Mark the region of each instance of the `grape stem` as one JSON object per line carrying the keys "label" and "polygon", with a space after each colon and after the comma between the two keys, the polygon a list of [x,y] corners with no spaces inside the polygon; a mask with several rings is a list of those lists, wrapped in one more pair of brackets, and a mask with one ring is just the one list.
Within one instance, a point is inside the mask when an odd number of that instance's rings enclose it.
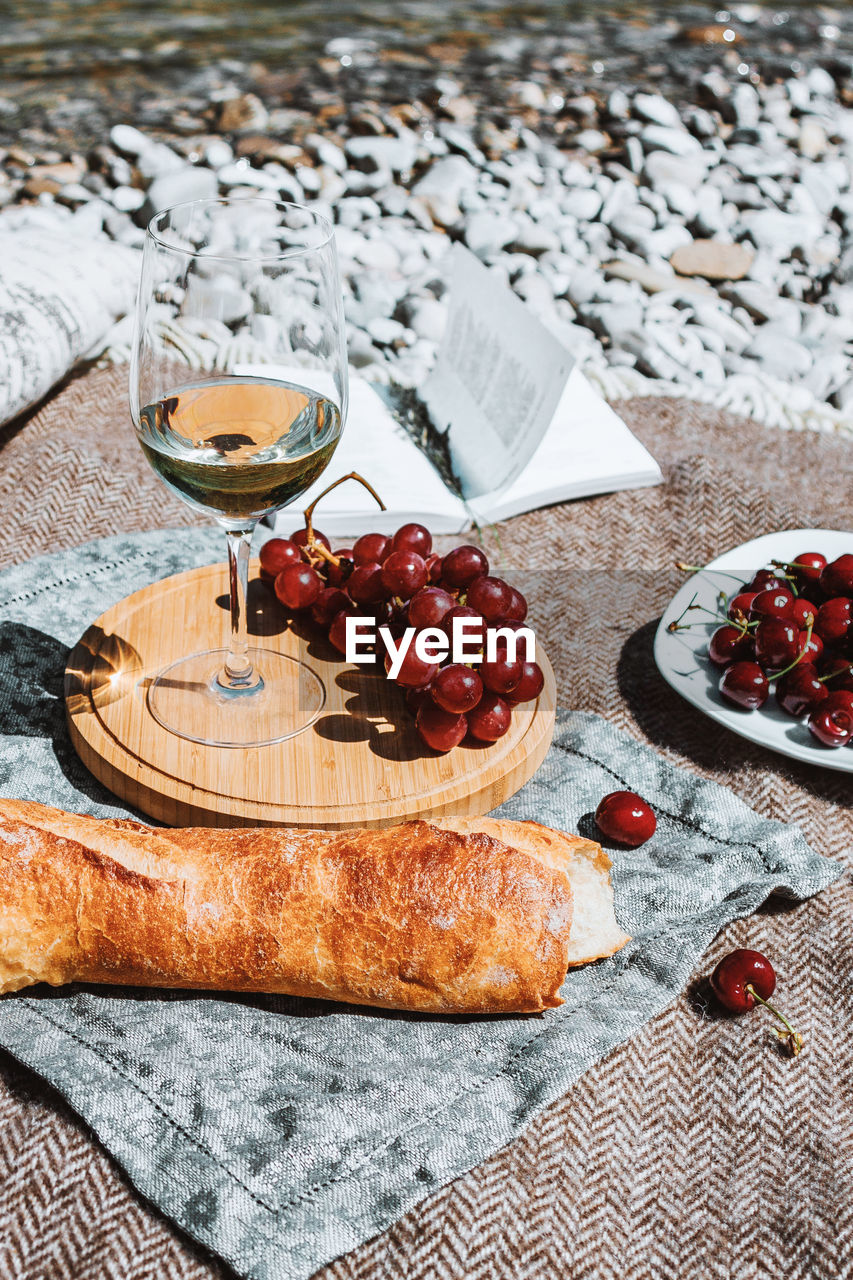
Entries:
{"label": "grape stem", "polygon": [[747,983],[743,989],[752,995],[754,999],[767,1008],[784,1026],[784,1031],[774,1027],[775,1034],[786,1046],[793,1057],[797,1056],[803,1048],[804,1038],[801,1033],[797,1032],[787,1018],[778,1010],[766,1000],[760,996],[751,983]]}
{"label": "grape stem", "polygon": [[321,499],[341,484],[349,480],[355,480],[365,487],[383,511],[388,509],[372,485],[356,471],[352,471],[335,480],[326,487],[321,492],[305,510],[304,514],[308,537],[306,545],[314,554],[338,567],[341,559],[329,551],[315,538],[313,526],[313,517],[314,509]]}

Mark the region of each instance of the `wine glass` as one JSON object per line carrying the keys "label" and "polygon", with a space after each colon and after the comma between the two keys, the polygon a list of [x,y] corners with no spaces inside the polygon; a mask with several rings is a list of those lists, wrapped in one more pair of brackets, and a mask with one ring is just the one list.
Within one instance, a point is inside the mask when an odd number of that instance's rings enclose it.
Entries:
{"label": "wine glass", "polygon": [[318,674],[305,663],[272,650],[249,646],[246,611],[252,533],[259,519],[293,501],[313,484],[333,456],[346,416],[348,391],[342,294],[332,227],[321,214],[298,205],[250,197],[191,201],[159,212],[149,223],[144,247],[130,371],[130,411],[144,455],[169,489],[195,510],[209,515],[224,529],[228,548],[231,630],[228,647],[206,649],[172,663],[147,688],[150,713],[163,727],[183,737],[215,746],[258,746],[292,737],[318,718],[326,693]]}

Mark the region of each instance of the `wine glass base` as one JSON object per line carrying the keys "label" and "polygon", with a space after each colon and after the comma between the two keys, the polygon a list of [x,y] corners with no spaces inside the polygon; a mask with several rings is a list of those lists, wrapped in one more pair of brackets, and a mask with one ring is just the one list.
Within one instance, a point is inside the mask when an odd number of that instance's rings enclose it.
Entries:
{"label": "wine glass base", "polygon": [[256,687],[230,690],[217,682],[228,655],[227,649],[204,651],[176,661],[161,671],[147,689],[147,703],[151,715],[165,730],[189,740],[214,747],[259,747],[282,741],[301,733],[317,720],[326,702],[326,688],[314,669],[299,660],[271,650],[252,648],[248,655],[261,680]]}

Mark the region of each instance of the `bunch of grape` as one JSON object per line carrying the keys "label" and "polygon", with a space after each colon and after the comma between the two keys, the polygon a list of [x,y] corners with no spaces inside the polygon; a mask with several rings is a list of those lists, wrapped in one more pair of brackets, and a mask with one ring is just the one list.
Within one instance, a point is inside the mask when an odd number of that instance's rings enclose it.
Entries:
{"label": "bunch of grape", "polygon": [[[342,654],[346,651],[346,618],[369,617],[388,628],[396,643],[407,627],[440,629],[451,641],[453,618],[471,618],[468,631],[481,656],[473,663],[425,662],[417,655],[413,638],[395,678],[414,717],[421,740],[434,751],[446,753],[468,736],[482,743],[494,743],[509,730],[513,705],[537,699],[545,680],[537,662],[525,660],[523,643],[516,657],[510,655],[505,637],[495,636],[495,656],[486,660],[486,642],[490,631],[520,628],[525,622],[528,604],[520,592],[500,577],[490,575],[488,560],[478,546],[460,545],[443,557],[433,551],[431,533],[422,525],[408,522],[390,537],[376,532],[364,534],[350,547],[332,552],[329,540],[317,530],[300,529],[287,538],[272,538],[260,549],[261,575],[288,611],[309,616]],[[377,649],[388,671],[392,661],[380,638]]]}
{"label": "bunch of grape", "polygon": [[709,642],[709,658],[723,670],[718,687],[723,698],[742,709],[756,710],[766,703],[773,685],[780,709],[797,718],[807,715],[810,732],[821,745],[838,747],[853,743],[853,555],[845,554],[830,563],[819,552],[804,552],[788,563],[774,562],[772,569],[762,569],[727,602],[728,621],[714,632]]}

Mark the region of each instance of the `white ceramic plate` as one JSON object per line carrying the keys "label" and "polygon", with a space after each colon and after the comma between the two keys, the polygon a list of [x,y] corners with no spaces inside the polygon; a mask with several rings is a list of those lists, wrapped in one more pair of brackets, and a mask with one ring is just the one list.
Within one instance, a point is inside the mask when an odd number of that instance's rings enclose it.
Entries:
{"label": "white ceramic plate", "polygon": [[[720,591],[730,596],[739,585],[749,581],[759,568],[768,567],[772,559],[790,560],[807,551],[818,551],[831,560],[844,553],[853,552],[853,533],[815,529],[786,530],[756,538],[721,555],[699,572],[687,579],[664,612],[655,637],[654,656],[657,667],[668,684],[703,713],[748,740],[795,759],[829,769],[853,772],[853,746],[838,748],[821,747],[811,735],[804,720],[794,720],[779,709],[773,692],[762,709],[750,712],[737,709],[723,700],[717,689],[720,672],[707,657],[708,639],[720,622],[712,620],[675,633],[668,632],[668,625],[682,613],[695,594],[697,603],[715,611]],[[703,619],[703,614],[696,612],[686,614],[685,621]]]}

